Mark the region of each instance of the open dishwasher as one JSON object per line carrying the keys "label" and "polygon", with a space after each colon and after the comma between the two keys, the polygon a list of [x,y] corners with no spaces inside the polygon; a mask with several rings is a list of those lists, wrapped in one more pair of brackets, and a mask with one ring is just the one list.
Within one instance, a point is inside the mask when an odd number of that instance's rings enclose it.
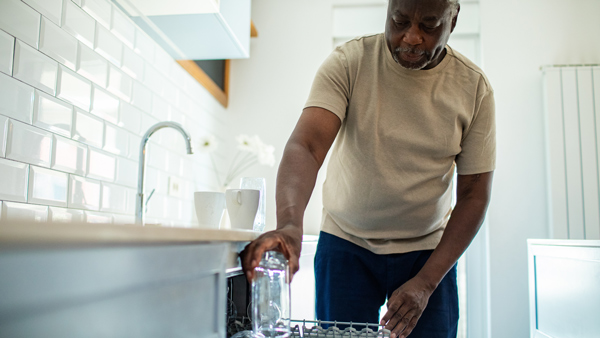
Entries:
{"label": "open dishwasher", "polygon": [[[294,319],[290,319],[291,338],[386,338],[390,337],[390,331],[385,329],[381,325],[369,323],[326,321],[303,319]],[[229,276],[227,290],[227,338],[230,338],[239,332],[250,331],[253,329],[252,317],[252,305],[251,288],[245,276],[240,272],[237,276]],[[309,271],[312,264],[312,257],[314,257],[314,251],[310,244],[303,243],[303,247],[301,263],[305,271]],[[305,281],[301,280],[302,276],[295,275],[294,281],[299,283],[310,284],[310,279],[314,280],[312,276],[307,276]],[[309,291],[297,299],[309,299],[315,295]],[[314,313],[299,313],[310,318],[314,317]]]}

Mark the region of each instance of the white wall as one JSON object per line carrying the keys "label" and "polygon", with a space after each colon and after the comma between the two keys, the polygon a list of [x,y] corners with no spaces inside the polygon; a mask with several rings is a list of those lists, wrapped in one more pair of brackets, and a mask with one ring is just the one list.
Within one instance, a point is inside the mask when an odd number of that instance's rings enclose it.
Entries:
{"label": "white wall", "polygon": [[548,219],[545,132],[544,128],[541,66],[551,64],[600,63],[600,44],[598,38],[600,34],[600,2],[596,0],[575,0],[571,1],[555,0],[481,0],[481,29],[484,69],[495,90],[497,117],[498,166],[495,173],[492,199],[488,216],[490,234],[491,312],[493,338],[514,337],[528,337],[529,331],[526,238],[545,238],[549,236]]}
{"label": "white wall", "polygon": [[[251,40],[251,58],[232,61],[231,68],[229,117],[234,134],[258,134],[265,143],[274,145],[277,163],[280,161],[284,147],[301,113],[317,69],[332,49],[331,29],[332,2],[328,0],[283,1],[279,0],[255,0],[252,4],[252,19],[258,29],[258,37]],[[277,167],[256,166],[245,174],[252,176],[266,177],[267,185],[267,230],[275,228],[275,186]],[[305,217],[304,225],[306,234],[318,234],[321,215],[321,186],[324,175],[320,175]]]}
{"label": "white wall", "polygon": [[[225,142],[229,139],[223,116],[224,109],[163,50],[138,28],[108,0],[81,1],[61,0],[45,1],[23,0],[1,0],[0,5],[0,201],[0,220],[19,218],[36,220],[132,223],[134,218],[139,144],[141,137],[150,126],[158,121],[169,120],[182,123],[194,138],[209,132],[217,135]],[[196,223],[193,207],[193,191],[210,187],[211,181],[207,157],[186,155],[182,137],[172,130],[161,130],[154,135],[148,150],[147,192],[157,188],[148,205],[148,221],[155,223],[185,225]],[[168,185],[171,179],[178,180],[182,189],[174,196],[169,194]]]}

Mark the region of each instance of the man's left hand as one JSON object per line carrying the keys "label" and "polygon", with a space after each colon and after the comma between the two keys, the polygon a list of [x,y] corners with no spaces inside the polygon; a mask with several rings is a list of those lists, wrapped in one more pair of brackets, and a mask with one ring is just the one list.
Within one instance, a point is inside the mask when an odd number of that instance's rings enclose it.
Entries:
{"label": "man's left hand", "polygon": [[393,293],[386,305],[388,309],[387,313],[382,318],[381,325],[385,325],[386,329],[391,330],[391,338],[406,338],[412,332],[423,312],[434,289],[417,276],[408,281],[397,289]]}

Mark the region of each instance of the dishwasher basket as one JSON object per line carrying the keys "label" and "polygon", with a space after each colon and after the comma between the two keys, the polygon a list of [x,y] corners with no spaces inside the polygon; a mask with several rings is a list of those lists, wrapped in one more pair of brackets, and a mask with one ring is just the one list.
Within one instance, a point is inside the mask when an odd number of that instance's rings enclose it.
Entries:
{"label": "dishwasher basket", "polygon": [[[291,319],[291,330],[292,332],[290,338],[386,338],[390,337],[390,331],[383,328],[383,326],[377,324],[346,322],[329,321],[311,320],[297,320]],[[323,329],[323,324],[329,328]],[[337,326],[343,326],[343,329]],[[360,328],[358,330],[355,326]]]}

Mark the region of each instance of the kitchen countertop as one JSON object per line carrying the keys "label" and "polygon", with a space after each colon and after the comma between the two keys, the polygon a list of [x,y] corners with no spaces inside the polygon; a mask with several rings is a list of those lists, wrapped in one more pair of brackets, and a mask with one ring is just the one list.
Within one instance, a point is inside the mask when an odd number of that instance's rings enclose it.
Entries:
{"label": "kitchen countertop", "polygon": [[115,244],[136,243],[140,244],[163,243],[219,242],[249,242],[258,237],[261,233],[247,230],[223,229],[211,229],[155,226],[151,225],[142,226],[134,225],[72,223],[50,223],[7,221],[0,221],[0,244],[50,244],[54,243],[81,244]]}

